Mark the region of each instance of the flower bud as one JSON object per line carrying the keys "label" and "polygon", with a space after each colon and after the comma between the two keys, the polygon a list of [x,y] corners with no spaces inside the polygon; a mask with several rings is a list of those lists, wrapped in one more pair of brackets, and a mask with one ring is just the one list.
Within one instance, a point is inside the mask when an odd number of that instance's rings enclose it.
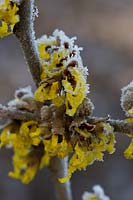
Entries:
{"label": "flower bud", "polygon": [[121,102],[121,106],[125,112],[127,116],[133,117],[133,81],[131,81],[128,85],[123,88],[122,89]]}

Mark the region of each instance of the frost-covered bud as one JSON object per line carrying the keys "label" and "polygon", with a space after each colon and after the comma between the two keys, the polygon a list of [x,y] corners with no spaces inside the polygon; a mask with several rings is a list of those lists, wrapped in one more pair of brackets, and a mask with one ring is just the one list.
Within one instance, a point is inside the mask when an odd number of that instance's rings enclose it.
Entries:
{"label": "frost-covered bud", "polygon": [[15,91],[15,99],[11,100],[8,104],[9,107],[11,107],[22,110],[26,110],[32,112],[36,110],[37,108],[37,104],[34,98],[33,99],[33,94],[31,88],[31,86],[28,86],[24,88],[20,88]]}
{"label": "frost-covered bud", "polygon": [[75,115],[75,117],[84,117],[92,115],[94,109],[94,105],[89,98],[86,97],[83,101],[82,104],[80,104]]}
{"label": "frost-covered bud", "polygon": [[129,116],[133,117],[133,81],[131,81],[128,85],[123,88],[122,89],[121,102],[121,106],[125,112],[127,116]]}
{"label": "frost-covered bud", "polygon": [[110,200],[110,198],[104,194],[104,192],[103,188],[99,185],[95,185],[93,188],[94,193],[86,192],[85,191],[83,195],[82,196],[82,200]]}
{"label": "frost-covered bud", "polygon": [[51,105],[49,106],[46,105],[42,107],[41,110],[41,119],[44,120],[48,120],[46,121],[50,120],[51,122],[52,114],[55,112],[56,108],[54,105]]}
{"label": "frost-covered bud", "polygon": [[24,88],[20,88],[15,91],[15,98],[22,99],[26,96],[33,96],[32,89],[31,91],[31,86],[28,86]]}

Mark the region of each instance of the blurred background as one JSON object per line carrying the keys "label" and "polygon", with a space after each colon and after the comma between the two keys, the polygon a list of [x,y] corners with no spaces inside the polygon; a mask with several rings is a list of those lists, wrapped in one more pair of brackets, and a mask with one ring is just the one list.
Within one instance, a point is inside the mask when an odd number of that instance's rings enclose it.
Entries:
{"label": "blurred background", "polygon": [[[125,117],[120,107],[120,102],[121,88],[130,82],[133,78],[133,0],[39,0],[36,1],[39,11],[39,18],[37,18],[35,22],[36,36],[39,37],[43,34],[47,34],[49,35],[57,28],[65,31],[69,37],[77,36],[78,38],[77,42],[79,46],[84,47],[82,54],[83,61],[85,66],[88,66],[89,75],[88,79],[91,91],[89,95],[95,105],[95,110],[94,114],[97,116],[105,116],[109,114],[116,119]],[[123,157],[123,151],[128,146],[130,139],[118,134],[116,143],[117,149],[115,154],[111,155],[106,154],[105,157],[104,162],[96,162],[85,171],[77,172],[72,176],[72,185],[74,200],[81,200],[82,193],[86,190],[91,191],[92,186],[95,184],[101,184],[112,200],[133,200],[133,161],[127,160]],[[24,87],[30,84],[34,87],[31,76],[28,71],[23,55],[18,42],[14,36],[10,36],[0,40],[0,103],[5,104],[12,98],[16,88]],[[11,152],[8,150],[0,150],[0,200],[12,200],[16,199],[23,200],[54,200],[55,198],[53,190],[54,190],[49,172],[47,169],[41,170],[33,181],[33,182],[28,185],[22,185],[19,181],[13,180],[7,176],[8,171],[12,169],[11,160]]]}

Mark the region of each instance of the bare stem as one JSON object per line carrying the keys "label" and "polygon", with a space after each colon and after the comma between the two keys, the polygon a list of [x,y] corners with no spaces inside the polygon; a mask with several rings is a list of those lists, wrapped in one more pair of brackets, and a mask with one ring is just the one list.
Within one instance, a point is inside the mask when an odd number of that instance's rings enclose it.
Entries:
{"label": "bare stem", "polygon": [[110,120],[106,121],[112,126],[113,126],[114,130],[114,132],[123,133],[133,134],[133,123],[129,123],[122,120]]}
{"label": "bare stem", "polygon": [[90,117],[86,120],[90,123],[96,123],[101,121],[109,123],[114,129],[114,132],[121,133],[129,134],[133,134],[133,123],[130,123],[123,120],[115,120],[108,118],[91,117]]}
{"label": "bare stem", "polygon": [[30,120],[34,120],[39,121],[40,117],[41,116],[37,115],[37,113],[33,113],[26,111],[22,111],[18,110],[15,108],[11,108],[3,106],[0,104],[0,118],[6,118],[20,120],[27,120],[25,121]]}
{"label": "bare stem", "polygon": [[19,13],[18,13],[20,17],[20,22],[16,24],[14,29],[14,33],[18,39],[20,43],[22,48],[31,73],[34,81],[36,84],[37,86],[40,81],[40,64],[38,52],[35,40],[34,23],[33,24],[34,20],[34,0],[22,0],[22,4],[21,2]]}
{"label": "bare stem", "polygon": [[[41,118],[40,113],[33,113],[26,111],[22,111],[15,108],[9,108],[11,107],[2,106],[0,103],[0,118],[14,119],[19,120],[32,120],[41,121]],[[133,134],[133,123],[130,123],[123,120],[115,120],[107,118],[93,117],[88,117],[87,119],[88,123],[93,124],[97,123],[98,122],[106,122],[110,124],[114,129],[114,132],[126,134]]]}
{"label": "bare stem", "polygon": [[65,159],[60,159],[56,157],[53,157],[50,164],[49,168],[51,172],[53,180],[55,186],[56,198],[58,200],[72,200],[72,194],[71,190],[70,181],[67,182],[63,184],[58,181],[58,178],[63,177],[65,176],[67,172],[68,162],[68,157],[64,158]]}

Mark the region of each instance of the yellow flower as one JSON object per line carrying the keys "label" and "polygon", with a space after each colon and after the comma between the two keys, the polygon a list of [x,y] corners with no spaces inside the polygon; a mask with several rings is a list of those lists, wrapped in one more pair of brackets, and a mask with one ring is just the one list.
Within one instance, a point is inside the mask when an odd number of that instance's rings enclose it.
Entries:
{"label": "yellow flower", "polygon": [[[124,156],[128,159],[133,159],[133,135],[131,134],[127,134],[128,136],[132,138],[130,145],[128,147],[124,152]],[[133,123],[133,118],[129,118],[125,119],[125,121],[129,123]]]}
{"label": "yellow flower", "polygon": [[[86,168],[87,166],[92,164],[95,160],[102,161],[103,161],[103,156],[104,156],[103,152],[106,151],[110,152],[108,153],[113,153],[115,149],[114,148],[115,140],[114,135],[111,128],[108,124],[102,124],[110,131],[107,135],[103,132],[94,134],[94,133],[87,132],[87,130],[85,129],[81,130],[81,129],[76,127],[75,130],[84,138],[84,142],[83,143],[78,141],[75,146],[73,152],[73,154],[69,161],[68,168],[68,172],[67,176],[63,178],[59,178],[59,180],[62,184],[63,183],[69,180],[74,172],[77,170],[87,169]],[[88,138],[89,140],[89,141],[88,145],[86,144]]]}
{"label": "yellow flower", "polygon": [[13,149],[14,152],[13,161],[14,170],[8,174],[12,177],[18,179],[19,179],[24,183],[26,184],[30,182],[44,162],[43,160],[42,162],[44,155],[44,148],[41,144],[41,135],[44,130],[44,128],[43,127],[39,127],[37,122],[35,121],[27,121],[29,122],[13,123],[11,124],[4,128],[4,129],[1,134],[1,147],[6,145],[10,145]]}
{"label": "yellow flower", "polygon": [[73,172],[74,173],[78,168],[78,170],[85,169],[88,165],[92,163],[94,159],[94,155],[93,155],[92,151],[88,151],[86,147],[81,147],[77,144],[75,147],[74,152],[75,150],[75,152],[71,158],[69,162],[68,171],[68,175],[64,178],[59,178],[59,180],[62,184],[63,183],[67,181],[71,178]]}
{"label": "yellow flower", "polygon": [[[75,38],[71,38],[67,37],[63,31],[55,30],[52,36],[48,37],[46,35],[37,40],[37,45],[40,59],[41,63],[41,75],[40,77],[42,81],[40,85],[36,91],[34,96],[37,101],[43,102],[51,99],[51,104],[55,104],[56,106],[60,106],[64,104],[66,107],[66,115],[73,116],[76,112],[79,106],[83,101],[86,96],[88,87],[86,81],[87,69],[83,65],[80,53],[81,48],[74,44]],[[48,84],[48,80],[52,80],[53,79],[52,83]]]}
{"label": "yellow flower", "polygon": [[132,139],[130,144],[128,148],[124,151],[124,156],[128,159],[133,159],[133,139]]}
{"label": "yellow flower", "polygon": [[99,199],[96,195],[92,195],[88,200],[99,200]]}
{"label": "yellow flower", "polygon": [[13,158],[14,171],[10,172],[9,171],[9,176],[16,179],[19,179],[23,182],[21,183],[27,184],[33,179],[37,172],[39,168],[40,162],[40,157],[33,153],[33,155],[29,153],[29,155],[28,153],[25,157],[21,157],[17,155],[19,154],[15,154]]}
{"label": "yellow flower", "polygon": [[[133,159],[133,134],[127,134],[128,136],[132,138],[130,145],[128,147],[124,152],[124,154],[125,158],[129,159]],[[130,118],[125,119],[125,122],[132,123],[133,123],[133,118],[132,117]]]}
{"label": "yellow flower", "polygon": [[17,13],[19,9],[18,6],[14,3],[8,0],[3,0],[0,4],[0,20],[1,24],[0,29],[0,37],[3,37],[8,35],[12,33],[13,31],[14,25],[19,22],[19,15],[18,17]]}
{"label": "yellow flower", "polygon": [[16,24],[19,20],[19,15],[18,17],[17,13],[19,9],[18,7],[15,3],[11,3],[11,1],[9,0],[3,0],[3,1],[0,5],[0,19],[4,21],[9,24]]}
{"label": "yellow flower", "polygon": [[41,38],[37,40],[37,44],[39,53],[39,55],[41,62],[45,60],[48,60],[50,57],[50,55],[48,51],[48,48],[52,47],[50,46],[52,45],[56,46],[57,44],[57,42],[55,38],[50,38],[50,39],[46,37],[48,36],[42,36]]}
{"label": "yellow flower", "polygon": [[43,128],[39,127],[38,126],[37,122],[35,121],[29,121],[27,122],[22,122],[22,123],[19,130],[19,134],[12,134],[11,137],[11,141],[13,145],[14,150],[17,154],[22,155],[26,155],[30,150],[30,148],[32,145],[37,146],[39,145],[41,141],[40,136]]}
{"label": "yellow flower", "polygon": [[65,67],[62,61],[67,55],[68,57],[69,51],[67,50],[61,49],[61,50],[59,49],[56,53],[56,51],[51,54],[53,55],[48,54],[49,56],[49,60],[46,62],[42,63],[42,67],[41,80],[44,80],[46,78],[50,78],[55,76],[59,76]]}
{"label": "yellow flower", "polygon": [[133,116],[133,105],[127,112],[129,116]]}
{"label": "yellow flower", "polygon": [[5,22],[4,21],[0,21],[1,25],[0,23],[0,36],[1,38],[6,36],[12,34],[12,33],[14,26],[15,25],[9,25]]}
{"label": "yellow flower", "polygon": [[58,96],[52,100],[52,103],[57,106],[59,106],[63,105],[65,100],[65,96],[63,95],[59,96]]}
{"label": "yellow flower", "polygon": [[70,82],[68,77],[67,76],[65,80],[62,80],[62,84],[66,93],[66,103],[65,101],[66,107],[66,114],[70,116],[73,116],[75,113],[78,107],[83,101],[86,96],[87,86],[84,78],[82,74],[79,70],[75,68],[72,68],[68,70],[70,71],[73,81],[72,79],[72,84],[70,79]]}
{"label": "yellow flower", "polygon": [[15,153],[16,154],[20,156],[24,156],[28,154],[30,150],[31,145],[31,141],[29,137],[23,137],[19,135],[21,134],[11,134],[11,141],[13,148],[13,149]]}
{"label": "yellow flower", "polygon": [[55,99],[58,95],[59,90],[59,86],[58,82],[54,82],[51,84],[49,84],[45,82],[46,83],[42,83],[36,91],[34,95],[35,99],[38,101],[42,102],[46,100],[50,100]]}
{"label": "yellow flower", "polygon": [[43,59],[41,60],[45,59],[46,60],[50,58],[50,56],[48,52],[47,53],[46,48],[49,46],[46,44],[40,44],[39,43],[38,48],[40,59]]}
{"label": "yellow flower", "polygon": [[0,147],[6,146],[10,145],[8,146],[12,146],[11,137],[12,134],[14,134],[18,133],[19,127],[17,123],[14,123],[7,125],[3,130],[1,133],[0,138]]}
{"label": "yellow flower", "polygon": [[44,152],[45,150],[44,156],[43,156],[40,164],[40,168],[45,167],[43,166],[48,166],[50,162],[50,159],[55,156],[58,156],[59,158],[63,158],[67,156],[68,155],[72,152],[72,147],[70,143],[70,142],[67,141],[63,135],[62,138],[60,142],[59,141],[59,136],[57,135],[51,135],[53,136],[49,139],[47,139],[43,140],[44,146]]}
{"label": "yellow flower", "polygon": [[133,118],[128,118],[124,120],[126,121],[125,122],[133,123]]}
{"label": "yellow flower", "polygon": [[97,195],[93,195],[92,193],[92,195],[86,198],[85,200],[100,200],[98,196]]}
{"label": "yellow flower", "polygon": [[50,160],[51,158],[49,154],[45,152],[43,156],[42,157],[40,164],[40,168],[41,170],[44,166],[48,166],[50,164]]}
{"label": "yellow flower", "polygon": [[50,157],[54,156],[58,156],[59,158],[63,158],[67,156],[71,151],[72,153],[72,147],[70,143],[66,140],[64,136],[62,136],[62,138],[61,142],[58,141],[58,137],[60,136],[57,135],[52,135],[51,139],[42,141],[44,142],[44,147],[46,155],[47,153]]}

